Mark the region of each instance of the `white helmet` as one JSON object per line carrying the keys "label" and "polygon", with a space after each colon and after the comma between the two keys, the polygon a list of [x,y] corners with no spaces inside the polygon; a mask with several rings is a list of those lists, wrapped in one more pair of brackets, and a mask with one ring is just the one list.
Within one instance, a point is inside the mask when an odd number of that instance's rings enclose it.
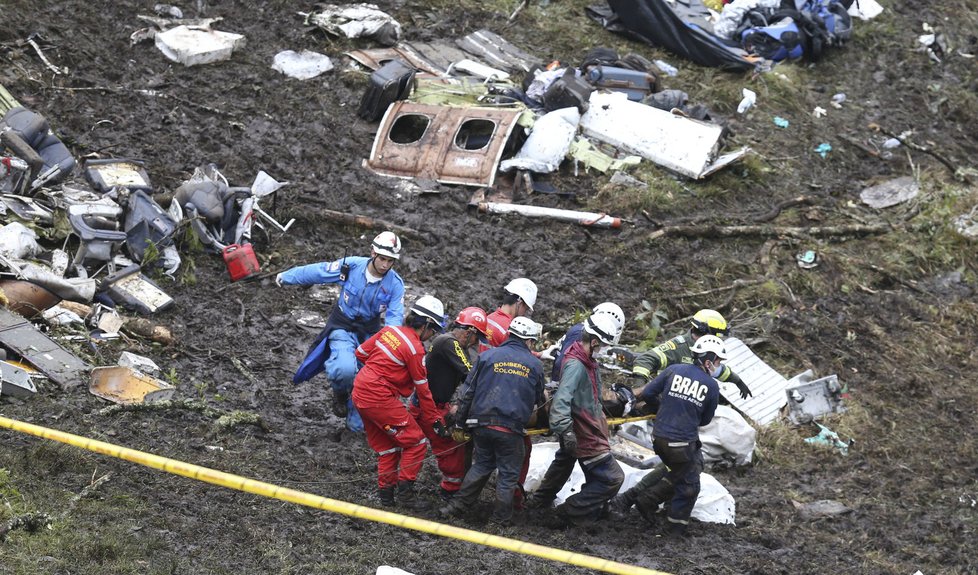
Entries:
{"label": "white helmet", "polygon": [[697,357],[713,352],[719,359],[726,359],[727,355],[723,341],[719,337],[712,335],[701,336],[691,347],[690,351]]}
{"label": "white helmet", "polygon": [[508,329],[509,333],[514,335],[524,340],[531,339],[535,340],[539,339],[542,333],[542,325],[533,321],[526,317],[520,316],[513,319]]}
{"label": "white helmet", "polygon": [[614,344],[616,337],[616,323],[613,317],[609,314],[595,313],[586,320],[584,324],[584,331],[596,337],[603,343],[607,345]]}
{"label": "white helmet", "polygon": [[372,249],[376,254],[396,259],[400,259],[401,241],[393,232],[385,231],[377,235],[372,242]]}
{"label": "white helmet", "polygon": [[613,319],[615,323],[615,330],[616,334],[620,334],[624,326],[625,318],[623,311],[618,305],[612,302],[604,302],[594,307],[592,311],[593,315],[598,315],[603,314],[607,315]]}
{"label": "white helmet", "polygon": [[537,287],[534,282],[526,278],[516,278],[507,283],[504,290],[521,298],[531,311],[533,310],[537,296]]}
{"label": "white helmet", "polygon": [[444,329],[445,322],[444,307],[442,302],[436,297],[429,295],[425,295],[418,298],[412,306],[410,311],[419,316],[425,317],[431,320],[437,324],[439,328]]}

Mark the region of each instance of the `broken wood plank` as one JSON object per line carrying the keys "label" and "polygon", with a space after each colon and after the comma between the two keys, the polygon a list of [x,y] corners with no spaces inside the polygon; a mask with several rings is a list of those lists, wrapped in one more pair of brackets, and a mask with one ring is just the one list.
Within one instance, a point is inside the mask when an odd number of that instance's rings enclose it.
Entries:
{"label": "broken wood plank", "polygon": [[[384,231],[391,231],[400,236],[418,239],[427,239],[428,233],[421,231],[384,220],[363,215],[346,213],[323,208],[315,211],[315,215],[336,223],[362,226],[371,229],[378,229]],[[310,201],[316,203],[323,203],[319,199],[303,196],[298,199],[305,201]]]}
{"label": "broken wood plank", "polygon": [[710,225],[695,225],[667,226],[650,233],[649,239],[655,239],[666,236],[694,237],[734,237],[743,236],[776,237],[786,236],[795,238],[828,237],[855,235],[872,235],[883,234],[893,231],[893,227],[887,224],[875,224],[869,225],[855,224],[853,225],[797,227],[755,225],[736,225],[732,226]]}

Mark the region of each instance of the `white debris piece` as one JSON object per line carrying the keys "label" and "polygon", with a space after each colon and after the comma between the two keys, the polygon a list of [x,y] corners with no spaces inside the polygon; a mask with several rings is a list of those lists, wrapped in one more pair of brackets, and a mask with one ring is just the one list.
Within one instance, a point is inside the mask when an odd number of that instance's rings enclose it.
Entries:
{"label": "white debris piece", "polygon": [[376,575],[413,575],[413,574],[398,568],[387,566],[379,566],[376,571]]}
{"label": "white debris piece", "polygon": [[716,410],[714,417],[708,425],[700,427],[699,435],[705,462],[709,463],[726,461],[734,465],[746,465],[751,462],[754,449],[756,445],[756,430],[736,410],[726,405],[719,405]]}
{"label": "white debris piece", "polygon": [[272,68],[290,77],[302,80],[310,79],[333,69],[334,65],[328,56],[313,51],[305,50],[298,52],[291,50],[285,50],[275,55]]}
{"label": "white debris piece", "polygon": [[510,75],[504,71],[491,67],[469,59],[462,59],[452,65],[449,71],[450,74],[452,70],[461,71],[474,76],[484,79],[491,79],[499,81],[509,81]]}
{"label": "white debris piece", "polygon": [[751,108],[756,102],[756,93],[748,88],[743,88],[742,93],[743,97],[737,108],[737,114],[743,114]]}
{"label": "white debris piece", "polygon": [[189,66],[205,64],[229,59],[234,51],[244,46],[245,39],[243,35],[213,30],[202,27],[192,27],[182,25],[155,35],[155,45],[168,59]]}
{"label": "white debris piece", "polygon": [[718,156],[723,127],[719,125],[692,119],[629,100],[624,93],[594,92],[591,96],[588,111],[581,117],[581,127],[585,136],[604,142],[629,153],[636,154],[672,171],[696,179],[702,178],[743,157],[750,151],[747,147]]}
{"label": "white debris piece", "polygon": [[902,176],[865,189],[860,194],[860,199],[867,205],[873,208],[880,209],[894,206],[910,200],[919,194],[919,185],[913,176]]}
{"label": "white debris piece", "polygon": [[401,36],[401,26],[393,17],[382,11],[374,4],[361,4],[341,5],[330,4],[322,6],[319,11],[306,15],[306,23],[317,26],[332,34],[349,38],[370,37],[387,46],[395,45]]}
{"label": "white debris piece", "polygon": [[126,351],[121,353],[117,363],[119,366],[132,368],[153,377],[158,377],[161,373],[161,369],[152,359]]}
{"label": "white debris piece", "polygon": [[[732,495],[710,474],[701,473],[701,490],[692,513],[693,518],[703,522],[726,524],[735,524],[735,502]],[[531,454],[529,469],[525,483],[525,487],[528,492],[536,489],[540,484],[559,446],[556,442],[534,444]],[[575,493],[579,492],[584,482],[584,476],[579,465],[575,465],[572,475],[555,499],[555,504],[559,504]],[[619,461],[626,478],[619,491],[623,492],[638,483],[650,470],[637,469]],[[643,521],[636,513],[635,521]]]}
{"label": "white debris piece", "polygon": [[883,7],[875,0],[858,0],[858,2],[853,2],[848,9],[848,13],[850,16],[857,17],[863,20],[869,20],[876,17],[884,11]]}
{"label": "white debris piece", "polygon": [[577,108],[572,107],[552,111],[539,118],[534,124],[531,132],[523,146],[513,158],[500,163],[500,170],[509,171],[515,168],[541,173],[548,173],[556,170],[567,153],[576,134],[581,117]]}
{"label": "white debris piece", "polygon": [[8,224],[0,227],[0,256],[16,259],[25,259],[36,255],[40,253],[41,249],[36,240],[38,235],[31,229],[18,222],[12,222]]}
{"label": "white debris piece", "polygon": [[54,325],[84,324],[84,320],[78,314],[59,305],[57,305],[45,310],[41,314],[42,318],[49,324]]}

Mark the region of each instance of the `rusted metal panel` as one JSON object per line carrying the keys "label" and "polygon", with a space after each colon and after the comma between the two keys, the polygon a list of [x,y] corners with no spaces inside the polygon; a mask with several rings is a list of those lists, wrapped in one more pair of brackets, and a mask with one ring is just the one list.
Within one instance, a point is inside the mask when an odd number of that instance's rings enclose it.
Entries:
{"label": "rusted metal panel", "polygon": [[402,101],[391,105],[381,123],[366,167],[379,174],[396,177],[432,179],[442,183],[478,186],[491,186],[506,143],[511,135],[521,111],[478,107],[457,108],[413,103]]}
{"label": "rusted metal panel", "polygon": [[402,60],[419,70],[419,77],[442,77],[446,71],[414,49],[411,45],[402,43],[394,47],[359,50],[345,53],[353,60],[372,70],[377,70],[389,61],[397,59]]}

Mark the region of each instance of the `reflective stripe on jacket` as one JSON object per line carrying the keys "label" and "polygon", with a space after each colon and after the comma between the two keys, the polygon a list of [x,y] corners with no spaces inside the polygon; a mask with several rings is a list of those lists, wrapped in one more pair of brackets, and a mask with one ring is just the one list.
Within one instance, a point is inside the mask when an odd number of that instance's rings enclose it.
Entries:
{"label": "reflective stripe on jacket", "polygon": [[359,346],[356,350],[357,359],[364,364],[354,380],[353,396],[356,402],[363,405],[382,404],[391,397],[408,397],[413,393],[417,394],[423,414],[427,421],[433,421],[438,415],[429,389],[424,358],[425,351],[421,340],[413,329],[401,326],[386,326]]}

